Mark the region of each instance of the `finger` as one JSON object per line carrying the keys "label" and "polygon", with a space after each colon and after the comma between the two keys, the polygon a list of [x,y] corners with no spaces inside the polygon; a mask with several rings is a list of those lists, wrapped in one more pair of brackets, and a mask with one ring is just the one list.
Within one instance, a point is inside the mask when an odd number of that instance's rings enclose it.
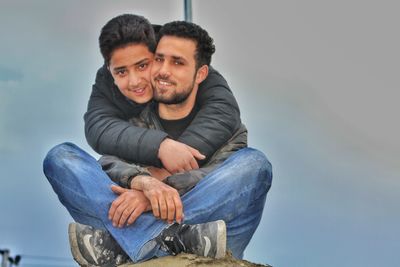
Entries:
{"label": "finger", "polygon": [[119,222],[123,213],[127,207],[127,204],[125,202],[120,205],[119,205],[114,214],[113,218],[112,222],[113,220],[113,226],[115,227],[119,227]]}
{"label": "finger", "polygon": [[193,169],[191,165],[191,160],[195,158],[192,157],[189,161],[185,162],[184,166],[183,167],[184,171],[189,171]]}
{"label": "finger", "polygon": [[135,209],[131,214],[127,222],[127,225],[130,225],[134,223],[138,217],[142,214],[143,210],[144,209],[142,209],[138,207],[138,208]]}
{"label": "finger", "polygon": [[187,146],[189,150],[195,158],[200,159],[198,160],[202,160],[206,158],[206,156],[202,154],[196,149],[193,148],[189,146]]}
{"label": "finger", "polygon": [[109,210],[109,218],[111,221],[114,216],[114,214],[119,205],[124,201],[124,197],[120,196],[118,197],[113,201]]}
{"label": "finger", "polygon": [[179,168],[177,172],[175,173],[181,173],[185,172],[185,168]]}
{"label": "finger", "polygon": [[111,186],[111,190],[115,193],[119,195],[123,193],[128,191],[128,190],[119,186],[113,185]]}
{"label": "finger", "polygon": [[194,169],[198,169],[199,167],[197,161],[194,159],[196,158],[192,158],[190,162],[191,168]]}
{"label": "finger", "polygon": [[167,218],[167,206],[165,198],[167,196],[161,195],[158,199],[160,210],[161,219],[166,220]]}
{"label": "finger", "polygon": [[175,194],[173,198],[175,209],[175,216],[176,222],[181,223],[183,218],[183,205],[179,196],[179,194]]}
{"label": "finger", "polygon": [[168,212],[167,217],[167,221],[170,223],[172,223],[174,219],[175,215],[175,205],[174,200],[171,194],[167,196],[167,202],[166,200],[167,206],[167,210]]}
{"label": "finger", "polygon": [[122,213],[122,214],[119,220],[118,225],[120,228],[124,226],[131,214],[134,209],[133,207],[132,209],[132,207],[128,205],[124,210]]}
{"label": "finger", "polygon": [[150,201],[153,213],[153,215],[157,218],[159,218],[160,217],[159,206],[158,202],[155,196],[154,196],[149,199]]}

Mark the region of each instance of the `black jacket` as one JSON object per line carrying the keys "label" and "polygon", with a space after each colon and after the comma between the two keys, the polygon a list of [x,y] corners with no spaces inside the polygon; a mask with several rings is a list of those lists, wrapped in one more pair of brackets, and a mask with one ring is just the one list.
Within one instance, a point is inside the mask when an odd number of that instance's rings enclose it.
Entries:
{"label": "black jacket", "polygon": [[[129,100],[121,94],[107,68],[104,66],[97,71],[96,79],[88,104],[87,111],[84,116],[86,138],[91,147],[100,154],[111,154],[132,162],[161,167],[161,163],[157,156],[160,143],[167,137],[166,133],[159,130],[147,129],[137,127],[128,122],[131,117],[138,116],[145,106],[140,105]],[[211,68],[208,77],[200,85],[196,101],[200,109],[193,121],[178,140],[197,149],[208,158],[220,147],[229,140],[239,128],[241,124],[239,107],[225,79],[215,69]],[[137,151],[146,151],[146,153],[137,154]]]}
{"label": "black jacket", "polygon": [[[187,172],[175,174],[168,177],[164,180],[165,183],[177,189],[181,196],[194,187],[200,180],[213,170],[219,166],[232,154],[242,148],[247,147],[247,129],[243,124],[241,126],[228,141],[224,144],[212,155],[207,163],[200,168]],[[113,181],[123,187],[128,188],[132,178],[140,174],[145,174],[150,175],[146,168],[134,163],[130,163],[115,156],[105,155],[100,158],[99,162],[102,166],[102,168]],[[154,103],[148,105],[138,117],[134,117],[129,121],[134,125],[155,130],[163,130],[162,126],[155,112]]]}

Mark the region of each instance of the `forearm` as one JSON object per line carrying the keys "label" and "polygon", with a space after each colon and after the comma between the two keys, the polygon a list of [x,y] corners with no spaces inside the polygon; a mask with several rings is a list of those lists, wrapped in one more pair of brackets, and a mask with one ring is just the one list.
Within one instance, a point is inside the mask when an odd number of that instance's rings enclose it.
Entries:
{"label": "forearm", "polygon": [[208,161],[215,151],[227,142],[239,128],[241,124],[240,115],[240,111],[236,100],[224,78],[216,71],[212,70],[206,80],[200,86],[197,98],[197,103],[200,108],[196,116],[190,125],[177,140],[199,150],[202,154],[206,156],[206,160],[201,163]]}
{"label": "forearm", "polygon": [[189,171],[182,173],[175,174],[167,177],[163,182],[177,190],[180,196],[184,195],[186,193],[196,186],[198,182],[202,179],[208,174],[219,166],[221,164],[214,164],[216,165],[212,165],[194,170]]}
{"label": "forearm", "polygon": [[98,153],[103,155],[108,154],[117,156],[130,162],[136,162],[145,165],[161,166],[160,160],[158,158],[159,147],[161,143],[167,136],[167,134],[161,131],[136,127],[126,121],[108,118],[110,119],[103,119],[101,127],[97,127],[97,131],[95,134],[97,138],[96,149]]}
{"label": "forearm", "polygon": [[122,187],[126,188],[130,188],[130,182],[132,178],[138,175],[150,175],[146,168],[144,168],[139,165],[131,163],[126,162],[118,157],[109,155],[105,155],[100,158],[99,162],[102,167],[103,171],[108,175],[110,179]]}
{"label": "forearm", "polygon": [[167,177],[171,175],[170,171],[169,173],[165,168],[159,168],[151,166],[146,168],[150,173],[152,177],[154,177],[161,181],[162,181],[167,178]]}
{"label": "forearm", "polygon": [[220,165],[237,151],[247,146],[247,131],[246,126],[242,124],[240,128],[236,131],[231,139],[225,144],[216,151],[209,160],[206,165],[201,168],[194,170],[169,176],[163,181],[167,184],[178,190],[178,191],[181,196],[192,189],[197,183],[212,171],[219,167]]}

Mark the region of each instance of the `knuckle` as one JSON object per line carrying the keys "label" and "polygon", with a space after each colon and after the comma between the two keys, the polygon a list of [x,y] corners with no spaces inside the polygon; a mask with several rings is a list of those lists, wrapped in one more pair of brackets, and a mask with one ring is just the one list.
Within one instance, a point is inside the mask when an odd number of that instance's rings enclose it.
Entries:
{"label": "knuckle", "polygon": [[121,215],[121,219],[124,219],[124,221],[127,217],[128,219],[129,214],[129,213],[130,212],[126,211]]}

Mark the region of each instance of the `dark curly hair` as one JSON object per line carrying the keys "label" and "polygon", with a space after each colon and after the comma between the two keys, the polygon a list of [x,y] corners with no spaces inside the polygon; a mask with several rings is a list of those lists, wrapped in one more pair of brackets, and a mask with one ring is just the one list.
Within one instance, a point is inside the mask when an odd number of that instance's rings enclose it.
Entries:
{"label": "dark curly hair", "polygon": [[153,27],[147,19],[141,16],[130,14],[124,14],[113,18],[104,25],[99,36],[99,42],[100,50],[106,64],[108,65],[111,58],[111,55],[114,50],[131,44],[145,44],[151,52],[155,53],[156,43],[156,39]]}
{"label": "dark curly hair", "polygon": [[195,56],[196,64],[196,69],[198,69],[204,65],[210,65],[212,55],[215,51],[215,46],[213,42],[213,39],[209,36],[208,32],[196,24],[184,21],[173,21],[162,26],[158,34],[158,41],[164,36],[173,36],[188,39],[195,41],[196,45],[196,52]]}

